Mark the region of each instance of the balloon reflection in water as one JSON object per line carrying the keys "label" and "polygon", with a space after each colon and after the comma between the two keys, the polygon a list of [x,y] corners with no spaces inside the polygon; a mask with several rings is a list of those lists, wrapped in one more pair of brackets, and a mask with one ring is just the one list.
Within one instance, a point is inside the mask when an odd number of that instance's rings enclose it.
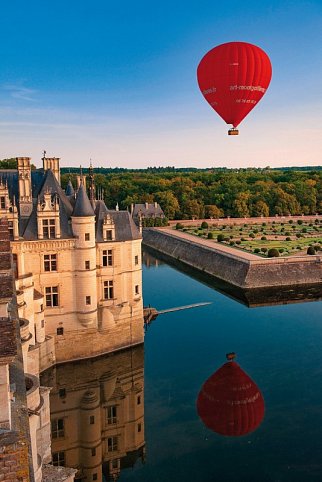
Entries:
{"label": "balloon reflection in water", "polygon": [[202,387],[197,399],[197,411],[204,424],[213,431],[222,435],[233,436],[239,436],[247,434],[257,429],[263,419],[265,410],[263,397],[259,389],[252,379],[248,376],[234,360],[235,354],[231,353],[226,356],[228,361],[206,380]]}

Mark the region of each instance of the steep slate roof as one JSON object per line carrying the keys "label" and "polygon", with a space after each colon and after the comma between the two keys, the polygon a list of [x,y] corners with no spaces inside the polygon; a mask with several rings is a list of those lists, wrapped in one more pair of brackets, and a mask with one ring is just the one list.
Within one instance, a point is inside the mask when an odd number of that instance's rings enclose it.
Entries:
{"label": "steep slate roof", "polygon": [[[9,197],[12,203],[14,196],[15,198],[16,204],[19,208],[19,187],[18,170],[12,169],[0,169],[0,178],[2,182],[8,184]],[[31,170],[31,182],[32,194],[33,198],[37,198],[38,195],[44,180],[46,172],[42,169],[37,170]]]}
{"label": "steep slate roof", "polygon": [[[40,189],[39,194],[41,201],[46,191],[51,192],[52,196],[57,195],[59,199],[60,220],[61,230],[61,238],[68,238],[73,237],[71,227],[69,223],[69,219],[72,213],[73,209],[72,205],[59,184],[55,176],[51,170],[46,170],[43,183]],[[26,220],[26,224],[23,226],[20,219],[20,223],[22,226],[22,231],[21,235],[27,240],[33,240],[38,238],[37,231],[38,231],[37,222],[37,200],[33,199],[33,210],[31,216]]]}
{"label": "steep slate roof", "polygon": [[78,217],[94,216],[95,214],[89,199],[87,195],[86,190],[83,185],[82,183],[77,194],[74,210],[71,216]]}
{"label": "steep slate roof", "polygon": [[103,235],[103,221],[106,214],[110,215],[114,222],[115,228],[115,241],[124,241],[137,239],[141,239],[141,235],[133,220],[130,215],[129,211],[124,211],[108,210],[104,202],[102,201],[96,201],[96,208],[95,212],[96,216],[96,242],[104,242]]}
{"label": "steep slate roof", "polygon": [[71,182],[71,180],[69,180],[69,181],[66,188],[65,192],[66,196],[73,196],[75,192],[73,186]]}
{"label": "steep slate roof", "polygon": [[8,185],[9,197],[11,201],[13,201],[13,197],[15,197],[16,203],[17,205],[19,198],[18,175],[18,170],[9,169],[7,170],[1,170],[0,173],[0,178],[3,183],[7,183]]}
{"label": "steep slate roof", "polygon": [[[72,238],[73,236],[70,220],[71,216],[81,217],[82,216],[92,216],[96,215],[96,242],[103,242],[103,221],[105,214],[109,213],[114,222],[115,228],[115,241],[125,241],[137,239],[141,239],[141,235],[130,214],[126,211],[108,210],[103,201],[97,201],[93,202],[93,208],[83,185],[80,186],[76,199],[74,195],[74,190],[70,181],[67,186],[65,193],[51,170],[38,169],[31,171],[31,178],[33,202],[33,207],[32,212],[29,218],[19,218],[19,226],[20,236],[27,240],[38,240],[37,214],[38,196],[42,202],[45,191],[51,192],[52,196],[58,196],[59,202],[61,233],[61,238]],[[19,195],[18,170],[1,170],[0,175],[2,181],[8,183],[9,195],[12,201],[14,194],[19,207]],[[145,203],[136,206],[145,207]],[[154,207],[154,203],[148,206]]]}
{"label": "steep slate roof", "polygon": [[135,204],[134,206],[133,213],[133,217],[138,217],[139,213],[145,217],[161,217],[165,216],[163,211],[158,203],[142,203],[140,204]]}
{"label": "steep slate roof", "polygon": [[32,194],[32,198],[37,198],[39,194],[43,184],[45,176],[48,171],[44,171],[43,169],[39,169],[35,170],[32,170],[31,173]]}

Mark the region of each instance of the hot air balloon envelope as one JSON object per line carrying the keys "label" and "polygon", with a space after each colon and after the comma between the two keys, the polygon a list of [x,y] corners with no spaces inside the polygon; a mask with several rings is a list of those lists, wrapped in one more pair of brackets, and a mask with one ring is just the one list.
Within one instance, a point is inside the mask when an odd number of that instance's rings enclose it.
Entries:
{"label": "hot air balloon envelope", "polygon": [[210,105],[223,119],[228,124],[232,124],[235,129],[245,117],[258,103],[265,93],[270,83],[272,72],[271,63],[266,53],[260,48],[254,45],[243,42],[230,42],[218,46],[209,51],[203,58],[200,63],[197,70],[198,83],[203,96]]}
{"label": "hot air balloon envelope", "polygon": [[259,426],[263,419],[264,415],[264,399],[259,389],[252,379],[247,375],[235,361],[231,361],[226,363],[213,374],[203,385],[197,399],[197,411],[204,424],[213,431],[222,435],[233,436],[241,436],[253,431]]}

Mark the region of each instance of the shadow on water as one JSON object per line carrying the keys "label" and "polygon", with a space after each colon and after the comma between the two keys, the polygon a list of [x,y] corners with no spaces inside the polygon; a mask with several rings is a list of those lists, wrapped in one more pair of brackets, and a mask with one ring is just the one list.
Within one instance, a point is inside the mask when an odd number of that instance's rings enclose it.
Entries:
{"label": "shadow on water", "polygon": [[278,305],[284,304],[309,302],[322,300],[322,283],[313,285],[283,286],[266,288],[246,289],[241,289],[195,268],[191,267],[180,261],[174,259],[149,247],[144,246],[142,260],[146,267],[159,266],[163,264],[168,264],[177,270],[181,272],[230,298],[250,308],[254,307]]}

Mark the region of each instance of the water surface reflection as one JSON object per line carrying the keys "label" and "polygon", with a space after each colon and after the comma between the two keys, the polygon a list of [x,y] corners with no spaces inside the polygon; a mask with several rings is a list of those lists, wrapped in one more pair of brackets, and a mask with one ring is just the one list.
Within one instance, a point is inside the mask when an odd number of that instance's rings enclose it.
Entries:
{"label": "water surface reflection", "polygon": [[145,449],[144,428],[144,355],[143,344],[113,354],[79,362],[67,363],[46,371],[42,378],[42,383],[53,387],[50,395],[53,463],[77,468],[76,481],[113,481],[119,478],[121,470],[134,466],[138,459],[144,460]]}

